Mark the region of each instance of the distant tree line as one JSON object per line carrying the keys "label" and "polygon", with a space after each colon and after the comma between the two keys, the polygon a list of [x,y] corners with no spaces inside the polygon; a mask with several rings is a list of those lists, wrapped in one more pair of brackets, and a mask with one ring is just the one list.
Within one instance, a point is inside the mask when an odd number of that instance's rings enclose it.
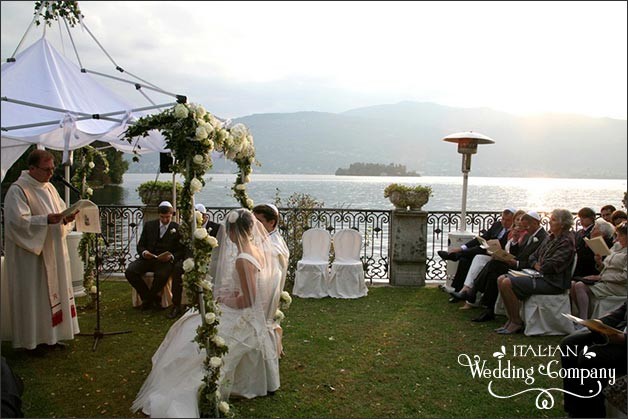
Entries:
{"label": "distant tree line", "polygon": [[378,163],[365,163],[359,162],[359,163],[351,163],[348,169],[338,168],[335,173],[337,175],[346,175],[369,176],[421,176],[414,171],[407,171],[405,165],[391,163],[387,165]]}

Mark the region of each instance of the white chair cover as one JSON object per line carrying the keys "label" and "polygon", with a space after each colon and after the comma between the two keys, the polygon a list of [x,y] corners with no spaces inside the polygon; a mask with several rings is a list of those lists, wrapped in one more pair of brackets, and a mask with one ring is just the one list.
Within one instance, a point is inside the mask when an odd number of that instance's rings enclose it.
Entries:
{"label": "white chair cover", "polygon": [[[161,307],[165,308],[169,307],[172,303],[172,278],[168,278],[166,284],[161,292]],[[142,304],[142,300],[140,296],[132,286],[132,303],[134,308]],[[149,289],[151,288],[153,282],[154,276],[153,272],[146,272],[142,277]],[[183,291],[184,295],[185,295],[185,290]]]}
{"label": "white chair cover", "polygon": [[359,257],[362,244],[362,237],[358,231],[351,229],[344,229],[339,231],[335,234],[333,239],[334,245],[335,259],[332,265],[328,292],[330,297],[337,298],[358,298],[366,296],[368,291],[365,281],[364,271],[362,262]]}
{"label": "white chair cover", "polygon": [[596,297],[592,296],[590,300],[590,305],[592,309],[590,318],[593,319],[599,318],[611,311],[618,308],[621,305],[625,303],[627,296],[609,296],[601,298]]}
{"label": "white chair cover", "polygon": [[313,228],[304,232],[302,238],[303,254],[302,259],[297,262],[297,269],[295,273],[295,280],[293,290],[293,294],[302,298],[322,298],[328,296],[328,280],[329,256],[331,244],[331,234],[326,230],[318,228]]}
{"label": "white chair cover", "polygon": [[571,304],[568,290],[563,293],[551,295],[537,294],[531,296],[523,302],[523,319],[525,326],[524,334],[527,336],[546,335],[563,335],[571,333],[575,331],[573,322],[561,315],[561,313],[571,313]]}

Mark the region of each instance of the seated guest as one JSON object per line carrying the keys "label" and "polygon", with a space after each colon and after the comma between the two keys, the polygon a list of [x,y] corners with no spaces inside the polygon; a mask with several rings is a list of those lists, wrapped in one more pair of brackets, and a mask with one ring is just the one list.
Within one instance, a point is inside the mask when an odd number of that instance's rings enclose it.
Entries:
{"label": "seated guest", "polygon": [[[483,270],[486,265],[494,258],[494,255],[477,255],[473,260],[466,277],[463,288],[460,292],[453,291],[450,294],[458,300],[465,300],[468,302],[461,309],[471,308],[476,298],[476,288],[475,284],[476,280]],[[504,249],[508,252],[514,255],[517,253],[520,245],[526,237],[526,232],[521,223],[521,219],[526,212],[523,210],[517,210],[513,217],[513,226],[508,233],[508,240]]]}
{"label": "seated guest", "polygon": [[[563,371],[599,371],[603,369],[614,369],[615,380],[627,373],[626,345],[627,309],[627,302],[624,302],[621,306],[597,320],[622,332],[606,336],[588,329],[579,330],[565,337],[560,343],[561,351],[561,366]],[[609,383],[608,378],[594,378],[590,375],[584,376],[571,374],[563,378],[564,396],[564,409],[569,417],[600,418],[606,417],[605,398],[598,386],[606,387]],[[587,354],[592,353],[596,356],[585,356],[584,350],[588,350]]]}
{"label": "seated guest", "polygon": [[[474,238],[461,246],[450,249],[449,252],[441,250],[436,253],[444,260],[458,261],[458,266],[452,284],[455,291],[461,290],[474,257],[479,254],[486,255],[486,250],[482,248],[477,238]],[[508,239],[508,230],[512,227],[514,214],[516,210],[512,208],[503,209],[501,220],[494,222],[488,231],[480,236],[486,240],[498,239],[503,249]],[[450,298],[451,303],[458,300]]]}
{"label": "seated guest", "polygon": [[199,203],[195,205],[195,209],[201,213],[202,217],[202,227],[208,230],[209,235],[213,237],[217,237],[218,229],[220,228],[220,224],[209,220],[209,215],[204,205]]}
{"label": "seated guest", "polygon": [[[139,254],[139,258],[129,264],[125,272],[125,276],[128,281],[135,289],[141,297],[143,310],[150,309],[153,305],[160,307],[160,299],[158,295],[167,283],[169,277],[173,274],[173,282],[183,272],[181,267],[184,254],[184,248],[180,241],[179,225],[172,220],[174,210],[172,204],[167,201],[162,201],[158,208],[159,219],[146,222],[137,245],[137,250]],[[154,278],[150,290],[141,277],[147,272],[154,272]]]}
{"label": "seated guest", "polygon": [[[176,266],[177,271],[175,275],[173,275],[172,292],[172,300],[173,304],[172,308],[166,317],[172,319],[176,318],[184,312],[184,308],[182,304],[183,285],[182,276],[183,272],[178,270],[182,268],[182,263]],[[217,235],[220,225],[209,220],[209,216],[204,205],[199,203],[195,205],[195,210],[201,214],[202,218],[202,222],[201,227],[205,228],[210,236],[217,237]],[[190,253],[185,257],[191,257]]]}
{"label": "seated guest", "polygon": [[621,210],[617,210],[615,211],[614,211],[611,217],[611,225],[612,223],[615,227],[616,226],[623,222],[628,221],[628,216],[626,212]]}
{"label": "seated guest", "polygon": [[520,311],[521,301],[535,294],[559,294],[570,288],[571,278],[571,270],[575,254],[575,242],[574,235],[571,229],[573,225],[573,218],[571,212],[565,209],[554,209],[551,214],[549,225],[550,234],[530,257],[529,263],[534,270],[538,271],[540,276],[536,277],[528,276],[514,276],[510,274],[503,275],[498,278],[498,289],[502,296],[507,314],[508,320],[501,329],[495,330],[500,334],[511,334],[521,332],[523,327]]}
{"label": "seated guest", "polygon": [[627,251],[626,247],[628,240],[626,222],[616,228],[619,246],[618,249],[614,247],[612,253],[603,259],[603,268],[599,275],[591,275],[581,278],[587,281],[594,281],[593,285],[588,285],[584,282],[580,281],[572,281],[571,293],[572,301],[577,302],[578,316],[586,320],[589,315],[589,303],[591,296],[602,298],[610,296],[627,296]]}
{"label": "seated guest", "polygon": [[600,210],[601,217],[608,222],[611,222],[612,217],[612,213],[617,210],[614,206],[609,204],[602,207]]}
{"label": "seated guest", "polygon": [[541,217],[536,211],[530,211],[521,218],[520,224],[526,230],[524,244],[519,244],[515,253],[515,259],[510,261],[493,260],[487,264],[476,280],[476,284],[477,290],[483,293],[480,304],[486,307],[486,310],[478,317],[471,320],[475,322],[483,322],[495,319],[494,307],[498,297],[498,293],[497,280],[499,276],[507,273],[509,269],[514,269],[519,270],[531,267],[530,257],[544,241],[547,237],[547,232],[541,225]]}
{"label": "seated guest", "polygon": [[590,239],[594,225],[596,213],[593,209],[585,207],[579,210],[578,215],[582,228],[576,232],[576,243],[577,261],[574,276],[585,276],[599,273],[595,265],[594,253],[592,251],[586,244],[585,238]]}

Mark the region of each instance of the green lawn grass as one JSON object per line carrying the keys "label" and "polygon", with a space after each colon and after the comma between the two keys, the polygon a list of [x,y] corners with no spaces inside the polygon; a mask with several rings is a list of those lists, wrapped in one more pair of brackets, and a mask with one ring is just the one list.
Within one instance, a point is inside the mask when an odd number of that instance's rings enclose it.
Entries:
{"label": "green lawn grass", "polygon": [[[458,364],[459,354],[479,355],[491,369],[498,367],[493,354],[504,345],[508,353],[504,360],[510,360],[519,367],[535,368],[559,357],[513,357],[512,345],[557,346],[561,337],[526,337],[522,334],[507,336],[492,332],[504,319],[483,323],[470,322],[479,310],[458,310],[458,305],[447,303],[447,295],[435,288],[399,288],[370,287],[368,296],[357,300],[315,299],[294,298],[283,323],[285,357],[280,360],[281,388],[274,396],[233,401],[236,417],[442,417],[543,417],[564,416],[561,391],[552,391],[554,406],[550,409],[538,409],[535,402],[540,391],[530,391],[510,398],[498,399],[489,394],[487,388],[490,378],[473,378],[468,368]],[[79,308],[79,320],[82,332],[89,335],[76,337],[65,351],[54,350],[39,358],[11,348],[9,343],[2,342],[2,353],[14,370],[24,381],[23,409],[27,417],[143,417],[142,413],[131,413],[130,407],[142,383],[150,371],[151,357],[174,320],[167,320],[164,311],[143,312],[131,307],[130,286],[125,282],[104,281],[101,285],[101,332],[132,330],[129,334],[105,336],[92,351],[96,314],[94,308]],[[533,385],[526,385],[522,379],[493,379],[493,392],[508,397],[529,388],[562,388],[562,380],[535,374]],[[87,299],[80,298],[77,305],[86,305]]]}

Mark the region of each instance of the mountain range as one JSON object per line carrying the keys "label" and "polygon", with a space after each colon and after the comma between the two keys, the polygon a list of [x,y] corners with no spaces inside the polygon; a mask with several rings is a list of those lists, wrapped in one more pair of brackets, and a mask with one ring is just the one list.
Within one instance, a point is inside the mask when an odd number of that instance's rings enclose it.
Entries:
{"label": "mountain range", "polygon": [[[396,104],[389,104],[353,109],[342,113],[310,112],[255,114],[234,119],[234,123],[243,122],[253,134],[257,158],[262,166],[254,168],[254,173],[311,174],[334,174],[336,170],[357,162],[390,164],[403,164],[409,169],[428,176],[448,176],[461,174],[461,156],[457,152],[456,145],[441,140],[447,135],[463,131],[474,131],[488,136],[494,140],[495,144],[479,145],[477,154],[472,156],[471,173],[481,176],[595,178],[625,178],[627,171],[627,120],[598,118],[569,114],[541,114],[533,116],[518,116],[485,108],[456,108],[433,103],[401,102]],[[154,172],[158,165],[158,157],[155,153],[142,156],[139,163],[131,163],[129,172]],[[216,160],[213,172],[233,172],[235,166],[222,160]]]}

